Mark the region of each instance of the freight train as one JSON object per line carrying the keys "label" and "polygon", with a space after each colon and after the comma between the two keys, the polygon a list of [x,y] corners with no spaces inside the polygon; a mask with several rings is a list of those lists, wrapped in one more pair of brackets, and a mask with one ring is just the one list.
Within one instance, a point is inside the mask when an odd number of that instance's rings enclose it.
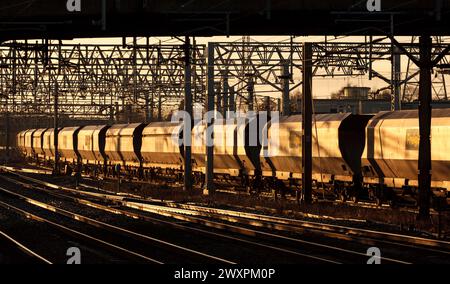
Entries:
{"label": "freight train", "polygon": [[[393,112],[381,112],[375,115],[333,114],[314,115],[313,132],[313,180],[316,188],[332,193],[343,201],[350,199],[356,202],[363,197],[374,200],[381,205],[384,201],[393,204],[400,198],[416,200],[418,195],[417,169],[419,146],[419,123],[417,111],[397,111]],[[174,132],[183,138],[183,123],[155,122],[147,124],[143,123],[73,127],[58,129],[58,151],[60,160],[67,168],[93,175],[117,176],[125,175],[143,180],[153,180],[171,176],[181,178],[183,173],[184,147],[172,138]],[[257,135],[267,137],[267,143],[252,144],[249,130],[252,118],[242,124],[221,120],[216,121],[214,127],[214,171],[215,181],[236,182],[254,194],[268,189],[281,194],[298,192],[301,188],[302,162],[302,115],[293,115],[269,122],[259,129]],[[450,109],[435,109],[433,113],[431,134],[432,144],[432,196],[440,200],[448,198],[450,190],[450,136]],[[40,161],[55,161],[54,129],[28,129],[17,134],[17,146],[27,157]],[[206,169],[205,146],[207,124],[199,121],[192,129],[192,161],[194,182],[203,183]]]}

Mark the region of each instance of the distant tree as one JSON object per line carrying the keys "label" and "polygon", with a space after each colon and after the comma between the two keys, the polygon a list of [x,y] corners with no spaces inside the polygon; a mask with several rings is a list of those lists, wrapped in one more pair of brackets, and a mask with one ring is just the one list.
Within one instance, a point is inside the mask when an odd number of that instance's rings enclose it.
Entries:
{"label": "distant tree", "polygon": [[389,90],[385,90],[381,92],[376,96],[376,99],[383,100],[390,100],[392,96],[391,91]]}
{"label": "distant tree", "polygon": [[[258,100],[257,109],[260,111],[265,111],[267,110],[269,106],[266,104],[268,103],[266,98],[260,98],[262,99]],[[269,101],[270,107],[270,111],[276,111],[277,109],[277,99],[272,98],[271,97]]]}
{"label": "distant tree", "polygon": [[369,94],[369,98],[375,100],[391,100],[391,90],[388,88],[383,88]]}

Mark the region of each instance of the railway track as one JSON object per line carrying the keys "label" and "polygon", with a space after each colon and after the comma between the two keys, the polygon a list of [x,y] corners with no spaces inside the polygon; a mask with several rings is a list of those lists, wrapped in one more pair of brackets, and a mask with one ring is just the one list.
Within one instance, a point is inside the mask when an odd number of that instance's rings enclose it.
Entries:
{"label": "railway track", "polygon": [[[93,236],[92,234],[85,233],[80,230],[73,229],[66,225],[61,224],[44,217],[36,215],[29,210],[22,209],[13,205],[9,202],[0,201],[0,207],[1,207],[22,216],[48,225],[57,231],[73,238],[80,243],[88,243],[95,250],[102,250],[102,248],[114,254],[134,262],[144,263],[163,264],[162,262],[133,251],[129,249],[116,245],[97,236]],[[5,189],[0,187],[0,191],[7,192]],[[37,200],[32,202],[38,204]]]}
{"label": "railway track", "polygon": [[[361,200],[356,203],[349,201],[345,202],[338,200],[318,198],[316,202],[325,204],[338,205],[336,206],[343,205],[358,208],[363,208],[384,211],[392,210],[392,206],[387,204],[377,205],[375,201]],[[12,172],[19,172],[33,174],[39,174],[52,175],[52,169],[44,166],[39,166],[35,169],[21,168],[10,167],[4,166],[0,166],[0,168]],[[232,195],[240,195],[251,196],[251,194],[244,191],[227,190],[223,189],[218,189],[217,192]],[[398,211],[407,213],[418,214],[418,210],[413,207],[407,206],[400,206],[395,209]],[[269,200],[275,199],[272,193],[264,192],[259,194],[259,197]],[[279,199],[293,203],[297,202],[295,197],[287,196],[283,198],[279,197]],[[99,180],[112,182],[118,180],[114,178],[104,178],[98,177]],[[435,209],[431,208],[430,211],[430,215],[435,216],[439,214]],[[92,176],[81,174],[84,179],[93,181]],[[143,182],[141,183],[156,186],[163,185],[158,183]],[[182,188],[184,185],[176,185],[172,188]],[[91,187],[84,184],[85,187]],[[136,179],[135,183],[139,183]],[[100,190],[98,187],[96,190]]]}
{"label": "railway track", "polygon": [[17,240],[15,238],[0,230],[0,242],[2,250],[0,253],[0,263],[17,263],[19,262],[32,263],[53,264],[49,260],[35,252]]}
{"label": "railway track", "polygon": [[[86,185],[82,185],[89,190],[87,194],[111,200],[117,200],[122,201],[126,204],[131,204],[131,206],[137,206],[141,203],[145,204],[151,202],[154,204],[168,207],[191,210],[200,212],[199,214],[206,214],[216,213],[216,215],[227,215],[237,217],[245,217],[250,219],[259,220],[273,221],[284,224],[297,226],[300,225],[308,228],[317,228],[346,233],[357,234],[363,236],[385,238],[392,240],[400,240],[409,243],[424,243],[428,242],[430,246],[435,246],[439,241],[437,240],[397,234],[391,234],[383,232],[377,232],[369,230],[360,229],[353,227],[338,226],[329,224],[325,224],[321,222],[303,221],[256,214],[234,210],[226,210],[195,205],[172,202],[171,201],[165,202],[157,200],[152,200],[144,199],[131,195],[122,193],[116,194]],[[78,192],[80,191],[38,180],[18,174],[30,181],[35,181],[45,186],[56,189],[61,189],[73,192]],[[305,217],[319,217],[312,214],[304,213]],[[356,223],[363,223],[360,219],[349,220]],[[137,200],[137,203],[130,202],[125,200]],[[150,204],[146,204],[146,208],[151,208]],[[339,218],[329,218],[333,220],[339,220]],[[249,208],[241,207],[240,209],[251,209]],[[418,213],[414,211],[406,211],[412,213]],[[437,215],[437,211],[431,213]],[[11,173],[16,173],[10,170]],[[387,208],[382,209],[387,211]],[[268,208],[262,208],[267,210]]]}
{"label": "railway track", "polygon": [[[77,199],[78,204],[81,204],[103,210],[112,213],[125,215],[134,219],[141,219],[147,221],[151,221],[179,228],[185,231],[194,232],[198,234],[207,235],[216,239],[219,239],[223,243],[225,239],[233,243],[234,246],[237,241],[242,246],[247,246],[258,247],[266,256],[268,250],[272,251],[271,253],[273,256],[273,252],[280,254],[280,258],[285,258],[287,254],[291,258],[301,258],[304,262],[306,258],[310,264],[310,262],[317,263],[339,263],[339,261],[332,260],[318,256],[314,256],[307,253],[296,252],[295,250],[291,250],[280,247],[265,244],[247,240],[245,239],[218,233],[214,233],[210,231],[193,228],[189,226],[184,226],[173,222],[162,221],[155,218],[151,218],[147,216],[134,214],[130,212],[121,211],[116,209],[95,204],[86,200]],[[22,196],[18,196],[20,194],[13,194],[20,198],[26,198],[31,203],[35,205],[41,205],[49,210],[59,212],[60,210],[48,205],[40,204],[39,201]],[[68,199],[68,196],[62,196],[58,193],[52,193],[53,196]],[[231,264],[234,262],[226,262],[226,264]],[[11,192],[5,192],[8,194],[12,194]],[[79,219],[81,216],[75,216]],[[15,183],[19,185],[19,182]]]}
{"label": "railway track", "polygon": [[[319,255],[324,256],[327,252],[332,255],[341,254],[354,259],[365,259],[367,255],[363,248],[370,246],[381,246],[388,252],[402,257],[391,257],[383,256],[382,261],[386,263],[411,263],[415,254],[408,253],[412,251],[419,255],[425,253],[439,257],[450,257],[449,244],[445,242],[421,238],[325,224],[247,213],[182,204],[164,203],[154,204],[127,200],[125,197],[108,194],[88,192],[83,192],[22,176],[26,181],[39,185],[32,187],[55,196],[70,198],[77,203],[131,218],[153,222],[157,222],[204,234],[215,234],[216,237],[232,239],[238,242],[255,243],[247,238],[256,238],[261,241],[260,246],[281,252],[293,251],[288,248],[299,246],[320,251]],[[195,225],[195,227],[174,223],[173,219]],[[324,257],[317,257],[317,260],[329,260],[334,263],[341,262],[331,260]],[[332,242],[326,241],[317,242],[318,235],[323,240],[332,238]],[[336,245],[336,240],[346,243],[346,247]],[[410,260],[404,260],[406,250],[408,252],[406,256]],[[300,251],[297,256],[305,256]],[[205,226],[211,230],[204,230]],[[151,216],[143,213],[151,213]],[[297,237],[300,233],[302,238]]]}
{"label": "railway track", "polygon": [[[199,233],[205,235],[212,236],[221,240],[226,239],[235,242],[239,242],[246,245],[250,245],[275,251],[284,255],[286,254],[297,257],[305,258],[320,263],[339,263],[339,262],[296,252],[281,248],[257,243],[253,243],[247,240],[216,233],[210,231],[193,228],[172,222],[169,222],[130,212],[127,212],[98,204],[77,198],[76,199],[77,203],[106,211],[112,213],[125,215],[134,219],[141,219],[147,221],[159,223],[182,229],[186,231]],[[2,191],[8,194],[12,194],[33,204],[44,207],[52,211],[58,211],[62,210],[42,203],[38,201],[0,188],[0,192]],[[68,196],[62,195],[58,193],[49,193],[53,196],[66,199],[74,199]],[[221,261],[227,264],[234,264],[233,262],[227,261]]]}
{"label": "railway track", "polygon": [[[168,242],[129,230],[128,229],[93,219],[77,213],[53,206],[48,203],[37,200],[1,187],[0,188],[0,193],[8,195],[29,204],[55,214],[60,218],[64,217],[105,231],[111,234],[117,235],[123,240],[127,242],[139,241],[132,247],[138,247],[144,243],[149,247],[156,243],[158,246],[167,247],[172,251],[181,251],[184,258],[187,255],[195,255],[196,258],[204,258],[214,263],[235,264],[234,262],[207,254]],[[128,245],[127,249],[120,245],[115,244],[103,236],[102,238],[96,237],[73,229],[32,213],[28,210],[22,209],[0,200],[0,206],[14,211],[17,213],[25,215],[29,218],[35,219],[50,225],[63,231],[89,241],[97,243],[100,246],[106,246],[111,250],[137,258],[149,263],[158,264],[163,264],[167,262],[146,255],[142,252],[133,251]]]}

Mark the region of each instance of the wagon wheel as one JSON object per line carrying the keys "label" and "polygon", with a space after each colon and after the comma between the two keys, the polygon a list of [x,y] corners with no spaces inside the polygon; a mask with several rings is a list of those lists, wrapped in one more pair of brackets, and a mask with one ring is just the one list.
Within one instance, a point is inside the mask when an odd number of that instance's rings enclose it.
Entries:
{"label": "wagon wheel", "polygon": [[380,207],[383,205],[383,201],[382,197],[376,197],[375,202],[376,200],[376,205]]}
{"label": "wagon wheel", "polygon": [[206,176],[203,174],[201,174],[200,177],[200,187],[203,188],[205,187],[206,180]]}
{"label": "wagon wheel", "polygon": [[251,196],[254,196],[256,192],[255,193],[254,186],[254,180],[249,178],[248,180],[248,184],[246,190]]}
{"label": "wagon wheel", "polygon": [[352,188],[350,196],[351,201],[355,204],[357,204],[359,202],[360,198],[360,190],[357,188]]}
{"label": "wagon wheel", "polygon": [[392,193],[392,195],[390,199],[389,197],[388,204],[391,208],[396,208],[397,206],[397,198],[395,194],[396,193]]}
{"label": "wagon wheel", "polygon": [[397,203],[395,199],[390,199],[388,202],[389,206],[393,209],[396,208]]}
{"label": "wagon wheel", "polygon": [[278,200],[278,196],[279,190],[277,189],[273,189],[274,199],[277,203]]}
{"label": "wagon wheel", "polygon": [[253,184],[254,183],[250,184],[249,184],[247,188],[247,192],[252,196],[257,196],[258,194],[257,190],[256,189]]}
{"label": "wagon wheel", "polygon": [[298,206],[302,206],[301,205],[303,201],[303,193],[301,188],[295,191],[297,192],[295,193],[296,197],[296,201]]}
{"label": "wagon wheel", "polygon": [[344,203],[347,201],[348,197],[346,193],[346,191],[341,191],[340,193],[339,191],[339,196],[340,200]]}
{"label": "wagon wheel", "polygon": [[335,187],[337,192],[336,192],[340,201],[344,203],[347,201],[348,197],[347,191],[344,189],[342,185],[338,184],[336,184]]}

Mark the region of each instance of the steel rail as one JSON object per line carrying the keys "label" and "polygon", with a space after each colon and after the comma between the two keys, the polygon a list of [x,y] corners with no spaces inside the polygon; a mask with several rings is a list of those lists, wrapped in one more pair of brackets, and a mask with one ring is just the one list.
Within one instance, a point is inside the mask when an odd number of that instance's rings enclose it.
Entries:
{"label": "steel rail", "polygon": [[25,196],[0,187],[0,191],[13,196],[21,200],[33,205],[58,214],[63,216],[68,217],[77,221],[114,232],[133,238],[160,244],[161,245],[196,255],[217,261],[228,264],[237,264],[237,263],[221,258],[204,253],[175,244],[159,239],[155,238],[139,233],[123,228],[119,227],[100,221],[63,209],[48,204]]}
{"label": "steel rail", "polygon": [[[244,220],[246,224],[254,226],[267,227],[267,224],[262,224],[263,221],[272,223],[269,228],[280,229],[284,231],[291,231],[296,230],[302,232],[307,229],[323,231],[328,231],[328,237],[331,233],[335,237],[340,237],[348,240],[350,234],[352,235],[370,240],[389,244],[421,249],[447,254],[450,254],[450,252],[423,247],[413,246],[419,244],[434,247],[442,247],[446,248],[450,247],[450,243],[442,241],[402,235],[377,231],[334,225],[276,217],[257,214],[210,208],[200,206],[179,204],[170,202],[168,203],[161,202],[166,206],[161,206],[142,203],[125,201],[125,198],[109,194],[97,194],[89,192],[82,192],[86,196],[92,195],[98,198],[105,198],[115,202],[119,202],[126,207],[137,209],[153,213],[161,214],[161,212],[168,212],[174,214],[195,215],[199,216],[219,219],[231,222],[240,223]],[[80,191],[54,185],[52,187],[78,194],[81,194]],[[40,184],[48,185],[49,183],[30,178],[23,176],[24,179],[29,179]],[[402,241],[406,240],[406,244],[389,241],[389,240]],[[167,213],[163,214],[167,216]]]}
{"label": "steel rail", "polygon": [[[320,200],[317,202],[331,204],[335,205],[344,204],[348,206],[360,208],[365,208],[377,210],[381,210],[385,211],[392,209],[387,205],[379,206],[369,202],[363,202],[361,201],[356,204],[348,202],[344,203],[340,201],[326,200]],[[3,169],[15,174],[19,172],[26,173],[47,174],[51,174],[51,169],[46,170],[19,168],[7,166],[0,166]],[[344,220],[343,218],[339,218],[328,216],[320,216],[312,214],[304,213],[303,215],[307,217],[316,218],[322,218],[334,220]],[[80,184],[81,186],[94,189],[97,191],[104,192],[108,195],[114,196],[114,195],[104,190],[99,189],[88,185]],[[399,208],[399,210],[406,213],[410,213],[417,214],[418,210],[411,209],[407,208]],[[219,189],[215,192],[223,192],[229,194],[238,194],[232,191],[226,190],[219,190]],[[123,197],[117,199],[122,199],[126,197],[140,199],[136,196],[131,196],[128,194],[122,194]],[[271,195],[265,195],[263,192],[260,196],[268,199],[272,199],[274,197]],[[365,220],[357,219],[345,219],[346,220],[354,221],[359,222],[365,222]],[[439,212],[437,212],[432,209],[430,213],[432,215],[437,216]],[[48,184],[48,186],[56,188],[54,185]],[[92,178],[87,175],[82,175],[87,178]],[[247,209],[253,209],[251,208],[241,207]],[[271,210],[271,208],[263,208],[266,209]],[[65,187],[60,187],[61,190]],[[295,202],[295,199],[290,200]],[[68,188],[65,188],[65,189],[72,190]],[[31,179],[31,177],[26,177]],[[297,213],[299,212],[291,211]]]}
{"label": "steel rail", "polygon": [[46,264],[53,264],[52,262],[48,260],[44,257],[35,252],[4,232],[0,230],[0,237],[2,237],[11,243],[22,251],[26,254]]}
{"label": "steel rail", "polygon": [[[392,210],[390,206],[384,203],[381,207],[369,201],[360,201],[357,203],[345,202],[330,200],[318,200],[319,203],[323,203],[336,205],[340,205],[344,204],[348,206],[359,208],[365,208],[384,211],[388,210]],[[45,168],[48,170],[41,170],[21,168],[20,169],[12,167],[4,166],[0,166],[0,168],[8,169],[8,170],[16,172],[30,173],[43,174],[51,174],[51,168]],[[418,210],[406,207],[396,209],[402,212],[416,214],[418,213]],[[221,192],[234,195],[238,194],[242,194],[250,196],[250,194],[246,193],[237,193],[234,191],[219,189],[217,189],[216,192]],[[260,197],[263,197],[269,199],[273,199],[273,195],[271,194],[260,193]],[[103,190],[90,186],[79,184],[84,187],[94,189],[97,191],[101,191],[106,192],[108,191]],[[342,220],[345,218],[337,218],[329,216],[325,216],[326,219],[338,220]],[[430,214],[437,217],[439,213],[432,208]],[[365,220],[357,219],[344,219],[347,220],[361,222],[365,222]],[[309,214],[306,213],[307,217],[317,218],[317,215]],[[128,194],[121,194],[124,196],[134,198],[140,198],[136,196],[131,196]],[[90,179],[93,177],[85,174],[81,175],[86,178]],[[287,197],[287,200],[291,201],[295,201],[295,198],[291,198]],[[116,181],[114,178],[109,181]],[[150,184],[152,183],[143,182],[146,184]],[[108,179],[101,178],[100,179],[106,180]],[[320,216],[320,218],[324,218],[324,216]],[[253,209],[251,208],[244,208],[247,209]],[[269,207],[264,209],[270,209]]]}
{"label": "steel rail", "polygon": [[[68,199],[74,202],[100,210],[115,214],[124,216],[135,219],[139,219],[147,221],[154,223],[158,223],[167,225],[185,230],[193,231],[208,235],[224,238],[240,242],[271,249],[274,250],[303,257],[305,257],[329,263],[338,264],[342,264],[339,262],[323,258],[297,252],[270,245],[260,244],[262,243],[257,243],[247,240],[223,234],[192,227],[187,226],[176,223],[163,220],[145,215],[128,211],[110,207],[98,203],[75,197],[69,196],[62,194],[53,192],[49,190],[32,186],[30,186],[34,189],[42,191],[48,194],[59,198]],[[215,222],[211,222],[211,224],[216,224],[215,228],[219,228],[224,225]],[[100,201],[104,201],[97,197],[93,197]]]}
{"label": "steel rail", "polygon": [[[313,229],[324,230],[349,235],[353,235],[361,237],[368,237],[386,240],[403,242],[408,244],[429,246],[430,247],[441,247],[446,249],[450,249],[450,242],[425,238],[398,234],[372,230],[351,227],[338,225],[334,225],[317,222],[298,220],[280,217],[276,217],[258,214],[204,207],[195,205],[190,205],[180,204],[173,202],[163,202],[154,200],[159,204],[163,205],[166,207],[182,207],[179,209],[186,209],[196,211],[200,213],[219,214],[224,216],[239,217],[259,221],[265,221]],[[42,181],[16,173],[12,171],[8,171],[22,178],[51,188],[79,193],[80,191]],[[116,201],[128,203],[126,200],[126,196],[118,196],[114,194],[86,192],[84,193],[86,194]],[[143,205],[149,200],[141,200]]]}
{"label": "steel rail", "polygon": [[[133,203],[128,203],[124,206],[131,208],[140,210],[173,218],[180,220],[191,222],[215,228],[226,229],[230,231],[250,236],[268,237],[273,239],[280,239],[327,249],[350,254],[362,256],[366,256],[368,254],[351,250],[328,245],[316,242],[307,241],[302,239],[288,237],[281,235],[266,232],[239,226],[215,222],[205,219],[188,215],[196,214],[194,211],[188,212],[185,209],[185,213],[177,212],[171,212],[160,206],[160,208],[150,208],[141,204]],[[269,224],[265,228],[276,229],[281,229],[284,231],[293,231],[293,227],[284,227],[280,225],[273,225]],[[410,264],[409,262],[383,257],[380,258],[382,259],[396,263],[405,264]],[[321,234],[327,237],[341,237],[342,235],[326,232],[326,234]],[[238,219],[235,223],[239,223]],[[252,223],[247,224],[252,226]],[[306,230],[301,231],[305,232]]]}
{"label": "steel rail", "polygon": [[258,214],[211,208],[201,206],[172,203],[168,203],[164,206],[178,208],[208,213],[226,215],[226,216],[246,218],[246,219],[264,221],[302,227],[314,229],[317,229],[340,233],[348,235],[352,235],[364,237],[369,237],[399,241],[415,244],[425,245],[433,247],[443,247],[450,250],[450,242],[419,237],[398,234],[352,227],[328,224],[317,222],[298,220],[280,217],[276,217]]}
{"label": "steel rail", "polygon": [[[303,240],[295,238],[291,238],[280,235],[255,230],[248,228],[222,223],[191,216],[185,216],[188,215],[195,215],[195,211],[184,209],[177,209],[183,211],[179,212],[174,212],[173,208],[169,208],[160,206],[145,204],[141,204],[134,202],[120,201],[121,204],[126,207],[173,218],[180,220],[198,224],[205,226],[223,230],[224,229],[237,233],[249,236],[267,237],[272,238],[286,240],[336,251],[361,256],[367,257],[366,253],[359,252],[355,251],[313,242]],[[411,264],[408,262],[385,257],[380,258],[393,263]],[[281,229],[293,231],[291,227],[283,227],[283,225],[271,225],[271,229]],[[100,209],[98,205],[88,201],[80,201],[86,205],[89,204],[98,209]],[[339,237],[340,235],[332,233],[326,233],[325,237]],[[107,208],[109,211],[124,212],[123,210]],[[71,190],[69,191],[76,194],[80,194],[80,192],[74,192]],[[83,192],[89,197],[90,193]],[[205,217],[209,217],[213,218],[216,216],[202,216]],[[234,221],[239,223],[239,218]],[[252,225],[253,221],[247,225]],[[99,198],[96,194],[95,198]],[[135,216],[131,214],[131,218]],[[114,200],[115,203],[118,200]],[[128,213],[128,214],[130,218],[130,213]],[[225,221],[231,221],[229,219]]]}
{"label": "steel rail", "polygon": [[42,217],[36,215],[25,210],[12,205],[2,201],[0,201],[0,207],[10,210],[16,213],[25,217],[36,221],[45,223],[54,227],[65,233],[78,236],[86,240],[96,242],[110,249],[115,252],[116,251],[120,251],[121,253],[125,253],[151,262],[157,264],[165,264],[162,262],[154,259],[124,248],[110,243],[84,233],[75,230],[54,222]]}

